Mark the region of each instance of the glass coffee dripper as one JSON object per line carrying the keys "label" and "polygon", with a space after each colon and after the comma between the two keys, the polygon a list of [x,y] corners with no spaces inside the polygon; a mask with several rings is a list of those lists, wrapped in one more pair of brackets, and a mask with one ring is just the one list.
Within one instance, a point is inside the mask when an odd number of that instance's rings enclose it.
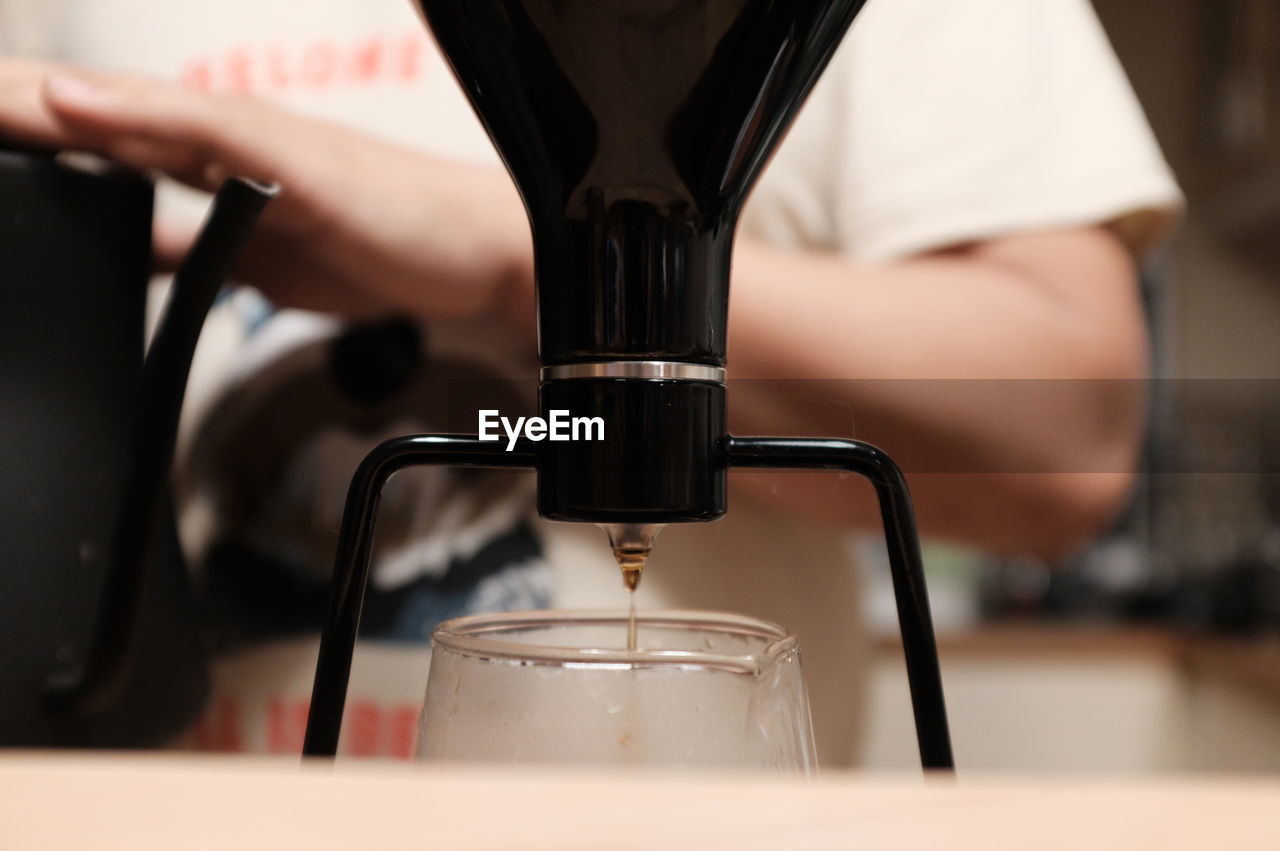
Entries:
{"label": "glass coffee dripper", "polygon": [[766,769],[786,774],[809,775],[816,765],[810,716],[796,638],[777,625],[741,616],[702,612],[653,611],[637,615],[638,650],[626,650],[627,612],[552,612],[468,616],[442,623],[433,635],[433,655],[421,723],[418,754],[422,759],[502,762]]}

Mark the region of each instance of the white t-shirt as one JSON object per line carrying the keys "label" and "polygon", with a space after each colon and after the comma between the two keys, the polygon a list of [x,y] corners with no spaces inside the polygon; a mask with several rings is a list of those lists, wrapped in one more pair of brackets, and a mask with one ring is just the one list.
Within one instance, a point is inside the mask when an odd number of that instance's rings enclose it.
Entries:
{"label": "white t-shirt", "polygon": [[[763,178],[745,212],[742,235],[784,245],[836,249],[858,260],[884,261],[960,241],[1019,230],[1126,219],[1140,212],[1168,211],[1179,203],[1179,192],[1088,0],[872,0],[866,7]],[[58,54],[86,64],[156,74],[219,91],[248,91],[445,156],[497,164],[489,142],[423,30],[411,0],[317,0],[302,7],[287,0],[235,0],[203,4],[161,3],[149,0],[0,0],[36,9],[46,21],[58,1],[68,11],[50,44]],[[1150,247],[1167,215],[1126,226],[1126,239],[1137,250]],[[41,43],[41,38],[14,36],[18,44]]]}
{"label": "white t-shirt", "polygon": [[[953,243],[1033,229],[1107,223],[1139,254],[1155,243],[1181,198],[1088,0],[872,0],[862,13],[747,204],[740,235],[786,247],[839,252],[857,262],[882,263]],[[155,74],[213,91],[246,91],[447,157],[498,165],[492,148],[407,0],[221,0],[215,3],[168,3],[155,0],[63,0],[65,15],[52,43],[58,55],[87,65]],[[848,759],[861,673],[856,583],[844,535],[740,498],[720,523],[665,530],[643,586],[641,603],[736,610],[782,622],[800,633],[823,763],[835,765]],[[543,531],[559,606],[618,606],[625,600],[601,533],[593,528],[548,524]],[[305,695],[310,673],[302,662],[287,676],[275,656],[270,681]],[[403,686],[369,686],[412,703],[422,690],[420,673]],[[204,342],[202,375],[209,382],[227,364]],[[169,195],[160,210],[183,206]],[[239,667],[230,679],[250,680]]]}

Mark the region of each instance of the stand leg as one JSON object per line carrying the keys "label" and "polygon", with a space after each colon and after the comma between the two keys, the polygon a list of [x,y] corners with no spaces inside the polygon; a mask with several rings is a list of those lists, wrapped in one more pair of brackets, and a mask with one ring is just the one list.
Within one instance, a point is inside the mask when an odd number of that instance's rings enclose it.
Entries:
{"label": "stand leg", "polygon": [[954,769],[954,765],[937,652],[913,510],[906,481],[896,464],[881,449],[853,440],[785,438],[732,438],[729,442],[728,454],[731,467],[806,469],[830,469],[857,473],[868,479],[875,488],[883,520],[922,764],[927,769]]}
{"label": "stand leg", "polygon": [[524,442],[509,453],[501,443],[483,442],[472,436],[423,435],[394,439],[380,445],[361,462],[350,485],[340,532],[332,582],[330,610],[322,636],[303,750],[305,756],[336,756],[352,660],[369,575],[371,550],[376,514],[382,489],[393,473],[410,466],[445,465],[502,468],[528,468],[534,465],[534,451]]}

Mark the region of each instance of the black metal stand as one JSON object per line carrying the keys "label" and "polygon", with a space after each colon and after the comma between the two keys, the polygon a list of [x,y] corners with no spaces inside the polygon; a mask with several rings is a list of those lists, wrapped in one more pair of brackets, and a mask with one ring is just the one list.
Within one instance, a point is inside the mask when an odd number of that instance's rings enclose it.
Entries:
{"label": "black metal stand", "polygon": [[336,756],[354,648],[366,591],[376,514],[382,489],[393,474],[409,466],[446,465],[499,468],[532,468],[536,457],[525,441],[508,453],[502,443],[484,442],[473,436],[423,435],[392,439],[375,448],[358,467],[348,492],[335,563],[328,619],[322,636],[303,750],[305,756]]}
{"label": "black metal stand", "polygon": [[[866,476],[877,492],[884,525],[923,768],[948,770],[954,767],[939,666],[914,516],[905,479],[893,461],[876,447],[852,440],[776,438],[728,438],[727,458],[731,467],[841,470]],[[336,756],[352,658],[368,577],[373,528],[381,489],[394,472],[413,465],[444,464],[506,468],[534,468],[538,460],[532,444],[524,441],[509,453],[498,444],[460,436],[416,436],[392,440],[375,449],[359,466],[349,490],[336,558],[329,618],[323,633],[303,752],[305,756]]]}
{"label": "black metal stand", "polygon": [[891,458],[872,445],[853,440],[781,438],[734,438],[730,438],[728,454],[731,467],[790,469],[826,469],[853,472],[867,478],[876,490],[885,534],[922,765],[927,770],[953,770],[954,764],[940,671],[914,512],[905,478]]}

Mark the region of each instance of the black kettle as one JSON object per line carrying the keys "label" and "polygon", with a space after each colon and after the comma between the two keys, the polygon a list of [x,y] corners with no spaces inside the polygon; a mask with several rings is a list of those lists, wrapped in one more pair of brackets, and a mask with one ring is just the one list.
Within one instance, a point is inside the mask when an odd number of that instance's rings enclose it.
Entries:
{"label": "black kettle", "polygon": [[207,664],[200,636],[195,598],[179,549],[167,483],[187,373],[204,318],[273,188],[235,178],[220,188],[204,228],[175,276],[167,308],[145,353],[145,305],[150,273],[154,187],[148,179],[122,170],[71,166],[63,157],[0,145],[0,746],[146,747],[170,741],[199,712],[208,693]]}

